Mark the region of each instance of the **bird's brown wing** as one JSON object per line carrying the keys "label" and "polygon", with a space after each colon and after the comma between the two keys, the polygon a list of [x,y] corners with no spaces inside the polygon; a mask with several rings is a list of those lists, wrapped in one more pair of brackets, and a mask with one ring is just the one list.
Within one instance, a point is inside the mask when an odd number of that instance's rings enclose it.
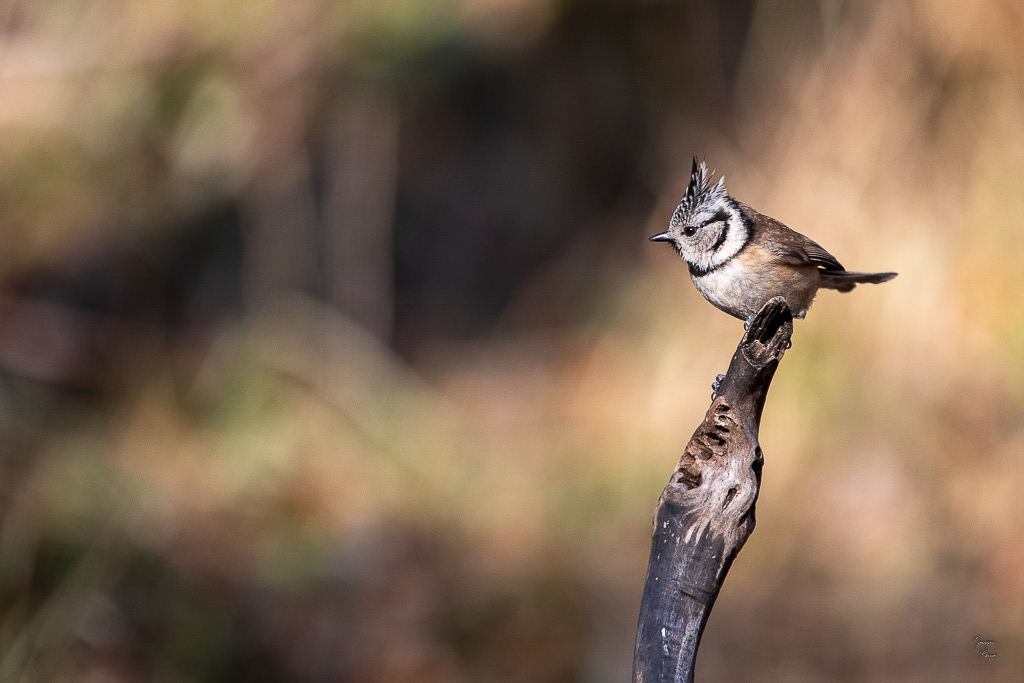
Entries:
{"label": "bird's brown wing", "polygon": [[779,262],[792,266],[802,266],[813,265],[828,271],[844,271],[845,269],[838,260],[817,243],[775,219],[758,212],[747,205],[737,202],[744,217],[759,235],[758,242],[773,253]]}
{"label": "bird's brown wing", "polygon": [[841,263],[833,256],[823,248],[812,240],[795,232],[800,238],[802,243],[786,250],[782,255],[784,260],[795,265],[812,264],[829,271],[841,271],[845,270]]}
{"label": "bird's brown wing", "polygon": [[773,250],[781,262],[794,266],[814,265],[828,271],[841,271],[846,270],[839,261],[821,246],[809,238],[789,228],[780,222],[770,219],[774,224],[771,229],[772,238],[771,242]]}

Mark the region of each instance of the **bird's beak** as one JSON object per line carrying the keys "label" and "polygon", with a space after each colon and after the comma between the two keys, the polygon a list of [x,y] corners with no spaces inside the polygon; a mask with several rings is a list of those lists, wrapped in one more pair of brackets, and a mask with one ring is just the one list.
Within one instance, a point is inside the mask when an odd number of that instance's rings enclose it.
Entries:
{"label": "bird's beak", "polygon": [[662,233],[655,235],[648,239],[653,242],[658,242],[673,241],[673,238],[668,230]]}

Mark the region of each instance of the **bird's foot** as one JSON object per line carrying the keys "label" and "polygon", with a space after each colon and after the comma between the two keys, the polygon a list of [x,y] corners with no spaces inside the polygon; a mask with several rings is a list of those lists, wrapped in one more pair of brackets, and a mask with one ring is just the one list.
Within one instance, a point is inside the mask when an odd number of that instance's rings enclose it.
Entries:
{"label": "bird's foot", "polygon": [[713,401],[716,397],[722,381],[726,376],[723,374],[716,374],[716,380],[712,384],[712,389],[711,400]]}
{"label": "bird's foot", "polygon": [[743,326],[744,331],[748,330],[757,312],[753,312],[746,319]]}

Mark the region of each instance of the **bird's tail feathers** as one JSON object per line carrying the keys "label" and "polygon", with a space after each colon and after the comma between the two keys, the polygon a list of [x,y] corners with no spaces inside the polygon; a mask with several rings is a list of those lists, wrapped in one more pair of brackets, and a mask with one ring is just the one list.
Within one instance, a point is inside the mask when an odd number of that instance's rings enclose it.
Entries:
{"label": "bird's tail feathers", "polygon": [[842,271],[833,271],[821,270],[821,287],[837,290],[841,292],[848,292],[854,289],[858,283],[882,283],[891,280],[898,275],[894,272],[869,273]]}

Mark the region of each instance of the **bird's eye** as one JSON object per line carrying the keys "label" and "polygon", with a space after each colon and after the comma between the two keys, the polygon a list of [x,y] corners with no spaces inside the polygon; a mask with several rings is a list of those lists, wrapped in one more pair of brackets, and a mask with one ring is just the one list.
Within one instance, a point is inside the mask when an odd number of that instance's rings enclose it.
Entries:
{"label": "bird's eye", "polygon": [[692,237],[696,232],[696,227],[692,226],[686,226],[682,232],[688,237]]}

